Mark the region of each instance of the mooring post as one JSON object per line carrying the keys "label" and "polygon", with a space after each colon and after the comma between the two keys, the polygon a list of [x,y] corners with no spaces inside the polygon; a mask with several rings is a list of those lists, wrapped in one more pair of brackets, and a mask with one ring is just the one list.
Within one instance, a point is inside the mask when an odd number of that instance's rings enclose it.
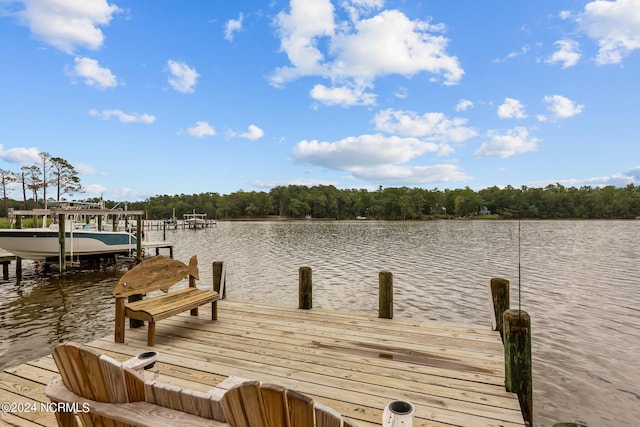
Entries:
{"label": "mooring post", "polygon": [[505,353],[505,385],[507,391],[517,393],[524,418],[529,424],[533,426],[532,375],[531,350],[531,336],[530,317],[525,311],[514,309],[508,309],[503,314],[503,337]]}
{"label": "mooring post", "polygon": [[226,299],[226,273],[224,269],[224,261],[214,261],[212,266],[213,282],[213,290],[218,293],[221,299]]}
{"label": "mooring post", "polygon": [[383,271],[379,273],[379,318],[393,319],[393,276],[391,272]]}
{"label": "mooring post", "polygon": [[311,267],[299,267],[299,309],[312,309],[312,271]]}
{"label": "mooring post", "polygon": [[143,257],[142,250],[142,216],[138,215],[136,219],[136,262],[139,263],[141,262]]}
{"label": "mooring post", "polygon": [[501,332],[500,333],[503,337],[503,313],[510,308],[510,284],[509,280],[502,278],[492,278],[490,281],[490,291],[494,317],[493,320],[493,330]]}
{"label": "mooring post", "polygon": [[16,280],[18,283],[21,282],[22,278],[22,258],[18,256],[16,256]]}
{"label": "mooring post", "polygon": [[66,271],[66,253],[65,238],[66,214],[58,214],[59,232],[59,272],[63,272]]}

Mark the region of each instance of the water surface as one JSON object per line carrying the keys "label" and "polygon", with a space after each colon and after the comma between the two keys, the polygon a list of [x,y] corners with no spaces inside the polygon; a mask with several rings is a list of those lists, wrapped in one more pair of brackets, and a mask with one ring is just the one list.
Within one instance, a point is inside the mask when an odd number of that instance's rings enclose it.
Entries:
{"label": "water surface", "polygon": [[[591,426],[637,425],[640,414],[640,289],[640,245],[638,241],[640,221],[433,221],[425,222],[329,221],[294,221],[286,222],[219,222],[216,228],[167,231],[167,239],[175,243],[174,257],[187,262],[191,255],[198,254],[202,285],[211,283],[211,262],[224,259],[227,269],[228,297],[297,305],[298,267],[309,266],[313,269],[314,307],[377,311],[378,272],[391,271],[394,276],[394,316],[460,322],[491,326],[486,285],[490,277],[504,277],[512,282],[511,306],[518,307],[518,273],[521,277],[520,304],[531,315],[534,376],[534,406],[536,426],[549,426],[558,421],[582,422]],[[82,272],[61,278],[43,275],[39,266],[25,262],[25,279],[18,285],[13,278],[0,284],[0,368],[47,354],[56,343],[71,339],[84,341],[113,333],[113,300],[111,290],[123,270],[109,267],[97,272]],[[162,231],[151,231],[150,240],[162,240]]]}

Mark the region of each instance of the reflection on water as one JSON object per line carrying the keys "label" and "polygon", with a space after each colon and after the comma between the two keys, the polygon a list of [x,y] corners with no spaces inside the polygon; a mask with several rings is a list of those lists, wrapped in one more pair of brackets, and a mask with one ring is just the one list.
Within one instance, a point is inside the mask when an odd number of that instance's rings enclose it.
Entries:
{"label": "reflection on water", "polygon": [[11,365],[50,353],[51,348],[63,341],[72,340],[86,341],[109,333],[114,316],[113,311],[113,297],[109,293],[123,272],[114,268],[100,271],[76,272],[72,275],[61,276],[42,271],[37,264],[23,260],[24,275],[23,280],[17,285],[13,277],[8,281],[0,282],[0,297],[2,302],[0,306],[0,369]]}
{"label": "reflection on water", "polygon": [[[167,231],[167,239],[175,242],[175,257],[186,262],[193,253],[198,255],[203,286],[211,283],[211,262],[224,259],[227,267],[228,297],[236,299],[254,299],[297,306],[298,267],[305,265],[313,268],[314,306],[372,311],[377,310],[378,272],[385,270],[394,272],[395,316],[490,325],[486,283],[490,277],[505,277],[512,281],[512,306],[517,306],[518,258],[518,223],[509,221],[353,222],[294,221],[290,222],[219,222],[216,228]],[[521,225],[522,277],[522,306],[532,317],[534,372],[534,405],[536,425],[549,426],[558,421],[581,421],[591,426],[634,425],[640,417],[640,371],[637,361],[640,350],[640,265],[640,246],[637,241],[640,221],[523,221]],[[81,273],[62,279],[41,277],[33,266],[19,287],[10,281],[0,283],[2,337],[0,367],[34,358],[33,347],[45,355],[55,343],[69,339],[85,340],[113,333],[113,305],[111,289],[123,271],[107,270],[96,273]],[[162,240],[162,232],[151,232],[151,240]]]}

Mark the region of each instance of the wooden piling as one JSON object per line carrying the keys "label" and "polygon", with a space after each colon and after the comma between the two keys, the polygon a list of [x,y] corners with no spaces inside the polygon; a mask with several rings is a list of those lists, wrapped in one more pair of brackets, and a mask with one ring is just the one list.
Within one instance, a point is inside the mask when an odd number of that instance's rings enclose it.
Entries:
{"label": "wooden piling", "polygon": [[224,261],[214,261],[212,266],[213,282],[213,290],[217,292],[220,296],[220,299],[226,299],[226,273],[224,269]]}
{"label": "wooden piling", "polygon": [[137,214],[136,219],[136,259],[137,263],[141,262],[143,257],[142,250],[142,216]]}
{"label": "wooden piling", "polygon": [[58,232],[59,236],[59,272],[66,272],[66,241],[65,237],[66,215],[64,214],[58,214],[59,230]]}
{"label": "wooden piling", "polygon": [[393,319],[393,276],[391,272],[384,271],[379,273],[379,318]]}
{"label": "wooden piling", "polygon": [[17,256],[16,257],[16,280],[18,284],[22,279],[22,258]]}
{"label": "wooden piling", "polygon": [[525,311],[514,309],[508,309],[503,314],[503,336],[505,355],[505,385],[507,391],[516,393],[518,396],[523,416],[529,425],[533,425],[532,377],[531,348],[531,336],[530,317]]}
{"label": "wooden piling", "polygon": [[490,281],[490,289],[493,312],[493,330],[501,332],[500,333],[503,337],[503,313],[510,308],[510,284],[509,280],[502,278],[492,278]]}
{"label": "wooden piling", "polygon": [[312,309],[312,271],[311,267],[300,267],[299,272],[299,309]]}

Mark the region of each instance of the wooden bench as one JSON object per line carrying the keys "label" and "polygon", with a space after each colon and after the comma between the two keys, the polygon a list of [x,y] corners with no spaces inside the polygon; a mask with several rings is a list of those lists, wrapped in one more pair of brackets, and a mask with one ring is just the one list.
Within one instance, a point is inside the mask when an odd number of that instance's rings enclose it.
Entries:
{"label": "wooden bench", "polygon": [[[157,256],[142,262],[122,276],[112,292],[116,299],[115,310],[115,341],[123,344],[125,336],[125,318],[148,322],[148,333],[147,344],[152,347],[155,343],[155,322],[189,310],[192,316],[198,316],[198,307],[208,303],[212,303],[212,320],[217,320],[217,302],[219,298],[218,291],[199,289],[196,285],[196,281],[199,277],[196,255],[192,257],[188,266],[180,261],[161,256]],[[170,292],[169,289],[175,284],[185,279],[189,277],[189,287]],[[143,299],[142,295],[150,293],[161,289],[165,293]],[[126,297],[129,302],[125,302]]]}

